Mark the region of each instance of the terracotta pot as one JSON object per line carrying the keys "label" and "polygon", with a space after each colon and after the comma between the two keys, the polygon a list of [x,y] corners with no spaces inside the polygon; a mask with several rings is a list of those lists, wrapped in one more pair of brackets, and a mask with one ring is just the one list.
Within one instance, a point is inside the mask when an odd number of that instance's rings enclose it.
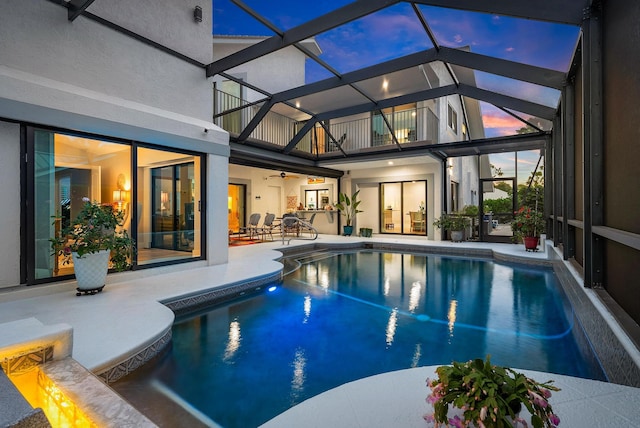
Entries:
{"label": "terracotta pot", "polygon": [[527,251],[537,251],[537,249],[539,241],[539,237],[523,237],[526,252]]}

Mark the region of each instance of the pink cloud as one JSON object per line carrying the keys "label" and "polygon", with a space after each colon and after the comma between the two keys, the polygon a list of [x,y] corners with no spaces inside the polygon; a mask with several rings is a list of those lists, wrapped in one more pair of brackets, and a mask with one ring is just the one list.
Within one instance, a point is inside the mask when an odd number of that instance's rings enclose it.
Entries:
{"label": "pink cloud", "polygon": [[483,121],[485,128],[503,128],[518,129],[524,126],[522,122],[510,116],[506,115],[501,115],[494,113],[488,114],[483,114]]}

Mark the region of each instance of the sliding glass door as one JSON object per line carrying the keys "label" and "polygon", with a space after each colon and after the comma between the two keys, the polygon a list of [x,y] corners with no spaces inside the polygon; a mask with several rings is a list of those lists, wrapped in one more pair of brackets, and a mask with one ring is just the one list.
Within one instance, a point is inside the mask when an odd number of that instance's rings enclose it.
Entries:
{"label": "sliding glass door", "polygon": [[135,143],[113,141],[86,136],[73,135],[27,127],[26,205],[26,243],[22,280],[29,284],[49,281],[53,278],[71,278],[74,273],[73,263],[68,258],[52,254],[49,238],[56,236],[73,221],[87,199],[124,212],[124,228],[136,242],[137,253],[133,257],[134,268],[139,265],[197,258],[202,257],[201,246],[202,217],[201,212],[201,177],[202,159],[199,155],[142,147]]}
{"label": "sliding glass door", "polygon": [[172,261],[196,257],[200,256],[202,222],[201,209],[201,181],[200,177],[201,161],[200,157],[181,153],[143,147],[138,149],[138,167],[137,182],[138,196],[137,203],[140,208],[138,226],[139,247],[138,254],[138,264],[155,263],[161,261]]}
{"label": "sliding glass door", "polygon": [[380,229],[381,233],[398,234],[426,235],[427,228],[426,207],[426,180],[411,181],[388,183],[380,183],[380,190],[381,211],[380,215],[381,221]]}

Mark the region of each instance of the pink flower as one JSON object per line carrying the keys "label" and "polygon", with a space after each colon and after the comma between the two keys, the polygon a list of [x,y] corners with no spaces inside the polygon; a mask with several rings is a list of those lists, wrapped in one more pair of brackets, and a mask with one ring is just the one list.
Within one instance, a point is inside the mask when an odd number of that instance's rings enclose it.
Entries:
{"label": "pink flower", "polygon": [[514,426],[516,426],[521,423],[524,428],[528,428],[528,424],[527,424],[525,419],[521,418],[515,418],[514,421],[515,422]]}
{"label": "pink flower", "polygon": [[464,428],[464,421],[460,419],[460,417],[456,415],[454,418],[450,418],[449,421],[449,425],[451,425],[453,427],[460,428]]}
{"label": "pink flower", "polygon": [[432,413],[428,414],[423,415],[423,419],[427,422],[429,423],[433,423],[435,420],[434,414]]}
{"label": "pink flower", "polygon": [[552,394],[550,390],[543,388],[541,390],[542,394],[544,397],[546,399],[550,398]]}
{"label": "pink flower", "polygon": [[552,426],[556,426],[560,424],[560,418],[556,415],[552,413],[552,414],[549,415],[549,421],[554,425]]}
{"label": "pink flower", "polygon": [[545,409],[548,405],[548,403],[543,397],[536,393],[532,391],[528,391],[529,395],[533,399],[534,403],[535,404]]}

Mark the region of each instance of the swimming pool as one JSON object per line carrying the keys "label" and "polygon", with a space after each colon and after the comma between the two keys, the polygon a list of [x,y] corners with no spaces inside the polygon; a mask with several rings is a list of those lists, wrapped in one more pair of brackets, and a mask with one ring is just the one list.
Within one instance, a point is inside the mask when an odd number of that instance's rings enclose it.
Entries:
{"label": "swimming pool", "polygon": [[552,269],[500,263],[485,259],[370,251],[315,254],[299,260],[299,269],[292,272],[273,290],[217,306],[203,313],[177,320],[174,326],[172,349],[153,369],[147,379],[176,395],[217,423],[227,428],[257,426],[303,400],[347,382],[383,372],[425,365],[447,364],[454,360],[466,360],[491,354],[492,361],[497,364],[603,380],[604,376],[574,320],[571,308],[557,283]]}

